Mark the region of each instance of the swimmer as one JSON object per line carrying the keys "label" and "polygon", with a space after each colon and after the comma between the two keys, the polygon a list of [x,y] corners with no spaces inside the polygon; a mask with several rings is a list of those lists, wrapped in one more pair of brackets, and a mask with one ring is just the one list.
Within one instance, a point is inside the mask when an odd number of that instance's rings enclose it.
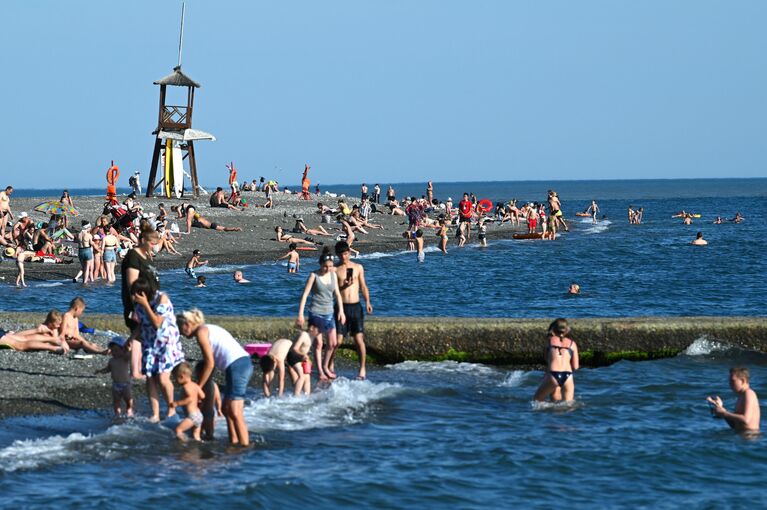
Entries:
{"label": "swimmer", "polygon": [[579,369],[579,355],[576,343],[568,337],[570,330],[567,320],[561,318],[554,321],[549,327],[548,338],[544,353],[546,361],[546,369],[543,379],[533,398],[537,401],[543,401],[550,397],[554,401],[574,401],[574,383],[573,372]]}
{"label": "swimmer", "polygon": [[251,283],[251,282],[243,277],[243,272],[238,270],[233,273],[233,278],[236,283],[241,284],[246,284]]}
{"label": "swimmer", "polygon": [[691,242],[690,244],[699,246],[703,246],[708,244],[708,243],[704,238],[703,240],[703,236],[702,232],[697,232],[696,239],[692,241]]}
{"label": "swimmer", "polygon": [[195,286],[195,287],[200,288],[205,288],[206,286],[206,277],[202,275],[198,276],[197,277],[197,282]]}
{"label": "swimmer", "polygon": [[748,368],[742,367],[730,368],[729,382],[731,389],[738,395],[734,412],[730,412],[724,407],[722,399],[718,396],[712,397],[708,395],[707,400],[712,407],[711,410],[713,417],[724,418],[728,425],[736,431],[758,431],[760,427],[760,406],[757,395],[750,387],[750,374]]}
{"label": "swimmer", "polygon": [[568,294],[576,295],[580,293],[580,288],[579,284],[575,283],[571,283],[568,290]]}

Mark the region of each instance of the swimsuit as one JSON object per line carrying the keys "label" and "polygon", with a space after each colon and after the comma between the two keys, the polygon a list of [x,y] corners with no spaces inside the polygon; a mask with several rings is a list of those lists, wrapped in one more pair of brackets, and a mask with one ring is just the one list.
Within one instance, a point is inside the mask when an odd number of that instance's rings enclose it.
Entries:
{"label": "swimsuit", "polygon": [[286,359],[288,366],[292,367],[303,362],[304,356],[298,353],[291,348],[288,352]]}
{"label": "swimsuit", "polygon": [[295,270],[297,269],[297,264],[294,262],[288,262],[288,269]]}
{"label": "swimsuit", "polygon": [[94,257],[93,252],[93,248],[89,246],[90,247],[83,247],[79,248],[78,259],[79,257],[80,262],[84,262],[88,261],[93,260]]}
{"label": "swimsuit", "polygon": [[203,421],[203,416],[202,412],[198,411],[196,412],[187,414],[187,418],[191,420],[194,426],[195,427],[199,427],[202,425]]}
{"label": "swimsuit", "polygon": [[563,387],[567,380],[573,373],[569,371],[549,371],[550,374],[555,380],[560,387]]}
{"label": "swimsuit", "polygon": [[343,324],[337,324],[337,328],[340,335],[344,335],[349,334],[353,336],[364,332],[364,311],[360,302],[355,303],[343,303],[343,311],[347,321]]}
{"label": "swimsuit", "polygon": [[195,270],[191,267],[187,267],[186,269],[185,267],[185,273],[191,277],[196,279],[197,277]]}

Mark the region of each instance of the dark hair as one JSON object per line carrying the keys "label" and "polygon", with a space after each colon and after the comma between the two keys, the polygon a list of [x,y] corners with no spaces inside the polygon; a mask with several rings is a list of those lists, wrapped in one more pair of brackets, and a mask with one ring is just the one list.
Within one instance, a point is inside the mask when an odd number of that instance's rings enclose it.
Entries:
{"label": "dark hair", "polygon": [[199,249],[195,249],[194,251],[193,249],[193,255],[197,255],[201,252],[200,251]]}
{"label": "dark hair", "polygon": [[144,293],[149,301],[151,301],[154,299],[156,292],[156,288],[146,278],[140,277],[131,285],[130,294],[133,295],[139,293]]}
{"label": "dark hair", "polygon": [[419,238],[423,237],[423,231],[421,229],[417,229],[415,233],[415,235],[418,239]]}
{"label": "dark hair", "polygon": [[292,250],[296,250],[297,246],[296,243],[290,243],[289,245],[289,249]]}
{"label": "dark hair", "polygon": [[330,248],[326,246],[324,246],[321,254],[319,260],[320,265],[322,265],[329,260],[333,261],[333,256],[331,255]]}
{"label": "dark hair", "polygon": [[561,336],[567,335],[570,331],[570,329],[567,320],[563,318],[558,318],[551,323],[549,327],[549,333],[552,333]]}
{"label": "dark hair", "polygon": [[275,361],[273,357],[267,354],[260,358],[259,363],[263,373],[265,374],[273,371],[275,366]]}
{"label": "dark hair", "polygon": [[340,241],[336,243],[335,248],[335,253],[338,255],[350,251],[350,247],[348,243],[345,241]]}
{"label": "dark hair", "polygon": [[201,275],[197,277],[198,284],[199,283],[203,283],[203,285],[206,281],[206,277],[202,275]]}

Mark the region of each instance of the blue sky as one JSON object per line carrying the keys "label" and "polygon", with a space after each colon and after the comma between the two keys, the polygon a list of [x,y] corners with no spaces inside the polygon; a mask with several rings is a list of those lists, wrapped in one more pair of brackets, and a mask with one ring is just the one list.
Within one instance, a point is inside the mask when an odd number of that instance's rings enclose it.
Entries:
{"label": "blue sky", "polygon": [[[196,146],[201,183],[225,183],[227,161],[234,160],[241,179],[273,176],[286,183],[298,181],[305,160],[313,165],[312,181],[323,183],[507,180],[733,177],[762,177],[767,163],[765,136],[767,73],[763,53],[767,45],[767,1],[485,1],[405,0],[329,2],[305,1],[189,1],[186,6],[183,70],[202,85],[196,97],[194,127],[216,134],[218,140]],[[109,160],[115,159],[124,174],[139,168],[146,178],[151,156],[159,90],[152,82],[168,74],[176,63],[181,1],[71,2],[14,0],[0,5],[3,80],[0,85],[1,184],[18,187],[102,187]]]}

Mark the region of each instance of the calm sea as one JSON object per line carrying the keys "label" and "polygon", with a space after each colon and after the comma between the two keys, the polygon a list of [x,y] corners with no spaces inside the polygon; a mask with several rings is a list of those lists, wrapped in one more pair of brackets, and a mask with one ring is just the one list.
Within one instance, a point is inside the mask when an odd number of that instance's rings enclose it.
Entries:
{"label": "calm sea", "polygon": [[[359,244],[376,314],[386,316],[545,317],[724,315],[764,315],[767,287],[765,257],[767,242],[762,223],[767,214],[767,179],[724,179],[720,180],[632,181],[589,181],[548,183],[528,182],[434,184],[437,197],[458,199],[464,190],[492,200],[544,201],[547,189],[555,188],[561,197],[572,228],[555,242],[492,240],[485,249],[471,242],[462,250],[450,245],[447,257],[436,251],[436,237],[427,232],[426,262],[420,265],[413,254],[403,250],[391,253],[366,252],[364,242]],[[179,309],[201,305],[208,314],[285,316],[295,314],[307,273],[318,266],[314,255],[302,258],[303,275],[288,275],[283,264],[205,267],[198,271],[207,277],[207,289],[198,289],[183,271],[184,258],[179,258],[179,269],[162,272],[162,285]],[[65,306],[75,293],[85,297],[90,312],[120,312],[120,291],[102,282],[85,287],[64,281],[30,282],[30,288],[15,291],[10,280],[0,300],[0,309],[33,311]],[[590,219],[573,216],[586,207],[594,197],[606,217],[593,225]],[[643,225],[629,225],[625,216],[628,205],[645,208]],[[702,214],[690,227],[670,216],[682,209]],[[732,218],[739,210],[747,219],[742,223],[711,224],[715,217]],[[230,276],[235,269],[242,269],[252,285],[236,285]],[[398,195],[421,193],[423,186],[395,185]],[[700,230],[711,243],[705,248],[688,244]],[[575,298],[565,292],[572,281],[582,287],[582,294]],[[336,192],[357,193],[358,187],[333,187]]]}
{"label": "calm sea", "polygon": [[[172,439],[170,427],[139,421],[113,425],[107,411],[3,420],[0,430],[0,478],[4,508],[155,508],[166,505],[272,508],[283,506],[326,508],[443,508],[530,507],[717,508],[762,503],[767,454],[764,438],[744,439],[710,416],[704,397],[713,392],[734,403],[726,381],[729,366],[746,363],[752,370],[752,385],[763,397],[767,391],[767,356],[700,339],[683,354],[670,359],[581,370],[575,375],[577,400],[574,406],[533,406],[530,401],[542,373],[473,364],[412,362],[370,369],[368,382],[343,379],[307,398],[262,399],[253,387],[245,412],[256,446],[247,452],[231,452],[222,440],[202,445],[181,445]],[[572,223],[571,232],[554,243],[491,240],[490,247],[451,248],[447,257],[430,250],[423,265],[410,253],[367,253],[362,256],[377,314],[523,317],[677,315],[764,315],[766,298],[763,227],[767,179],[748,180],[434,184],[437,196],[455,198],[466,189],[485,199],[544,200],[547,188],[558,190]],[[197,304],[210,314],[294,315],[304,279],[315,263],[307,257],[303,275],[287,275],[281,264],[242,267],[253,285],[237,286],[231,280],[232,266],[207,269],[209,288],[196,290],[180,269],[163,272],[162,283],[179,309]],[[1,289],[0,308],[43,311],[54,305],[62,308],[75,293],[85,296],[91,311],[119,311],[119,290],[102,284],[89,287],[62,282],[35,282],[29,290]],[[596,225],[572,217],[594,197],[608,217]],[[703,215],[691,227],[669,217],[680,208]],[[644,225],[627,225],[626,206],[644,206]],[[731,218],[738,210],[747,218],[743,224],[712,225],[715,215]],[[699,249],[688,244],[699,229],[711,243]],[[568,283],[578,281],[585,293],[574,298],[565,295]],[[421,194],[421,186],[399,185],[398,194]],[[345,367],[340,374],[352,378],[355,367]],[[226,437],[221,422],[216,434]],[[337,191],[358,192],[356,186]]]}

